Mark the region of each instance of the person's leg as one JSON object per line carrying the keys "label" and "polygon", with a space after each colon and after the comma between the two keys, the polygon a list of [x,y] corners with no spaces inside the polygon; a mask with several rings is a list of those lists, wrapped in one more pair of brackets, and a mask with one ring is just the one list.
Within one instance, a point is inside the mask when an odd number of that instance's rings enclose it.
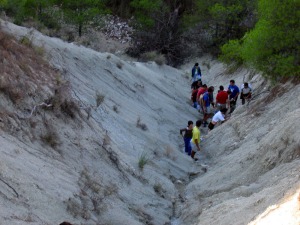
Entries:
{"label": "person's leg", "polygon": [[189,149],[188,148],[190,144],[190,139],[188,138],[184,138],[185,146],[185,153],[188,153]]}
{"label": "person's leg", "polygon": [[191,138],[186,138],[188,139],[188,143],[186,144],[188,144],[187,148],[188,152],[189,157],[191,154],[192,149],[190,141],[191,141]]}
{"label": "person's leg", "polygon": [[194,160],[194,158],[196,151],[195,153],[192,149],[191,154],[191,158],[193,158]]}
{"label": "person's leg", "polygon": [[234,100],[230,102],[230,113],[231,113],[235,110],[236,106],[236,100]]}

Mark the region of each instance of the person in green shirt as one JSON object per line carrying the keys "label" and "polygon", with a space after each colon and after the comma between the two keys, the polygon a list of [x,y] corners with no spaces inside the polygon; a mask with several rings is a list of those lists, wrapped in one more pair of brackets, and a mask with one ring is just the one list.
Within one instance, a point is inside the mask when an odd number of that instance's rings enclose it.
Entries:
{"label": "person in green shirt", "polygon": [[196,121],[196,125],[193,129],[193,133],[192,131],[193,135],[191,141],[192,152],[191,153],[191,157],[196,161],[199,159],[195,158],[194,157],[197,151],[200,151],[200,129],[199,129],[202,123],[201,119]]}

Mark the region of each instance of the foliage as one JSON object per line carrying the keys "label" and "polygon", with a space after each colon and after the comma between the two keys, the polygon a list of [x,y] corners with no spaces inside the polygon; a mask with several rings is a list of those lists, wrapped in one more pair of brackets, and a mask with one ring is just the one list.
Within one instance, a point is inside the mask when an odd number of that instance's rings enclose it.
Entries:
{"label": "foliage", "polygon": [[299,49],[300,33],[299,18],[300,20],[299,9],[300,3],[292,0],[275,0],[271,2],[266,0],[259,0],[259,20],[254,29],[247,33],[241,40],[241,44],[237,46],[236,42],[230,42],[222,47],[223,56],[220,58],[226,62],[233,60],[242,61],[251,66],[262,71],[267,76],[275,80],[288,76],[300,76],[299,61]]}
{"label": "foliage", "polygon": [[76,25],[78,30],[78,35],[81,36],[83,27],[95,18],[96,15],[107,12],[104,8],[104,3],[103,1],[93,0],[56,0],[56,3],[60,6],[63,11],[65,16],[66,16],[67,21]]}
{"label": "foliage", "polygon": [[[226,43],[231,39],[237,39],[242,37],[248,29],[254,27],[255,17],[256,1],[248,0],[213,0],[215,1],[197,0],[197,14],[193,15],[197,16],[199,27],[197,30],[199,37],[202,41],[202,45],[207,48],[214,48],[218,51],[219,47]],[[206,35],[210,38],[205,38]]]}
{"label": "foliage", "polygon": [[160,11],[164,11],[165,5],[164,5],[162,0],[132,0],[130,4],[135,10],[135,14],[139,23],[140,24],[145,27],[153,27],[155,24],[155,17],[152,16],[156,14]]}
{"label": "foliage", "polygon": [[136,31],[133,37],[132,46],[127,53],[135,57],[139,57],[146,52],[156,51],[160,54],[162,54],[166,57],[167,64],[175,66],[182,62],[184,58],[184,54],[188,55],[190,52],[186,52],[186,44],[183,40],[183,33],[186,28],[187,23],[184,22],[185,19],[191,19],[188,15],[192,10],[195,0],[180,0],[175,2],[158,0],[153,1],[147,0],[134,0],[130,3],[134,10],[134,14],[137,19],[136,27]]}
{"label": "foliage", "polygon": [[141,154],[138,161],[138,165],[141,170],[143,170],[144,166],[148,163],[149,159],[147,155],[148,154],[144,152],[144,153]]}

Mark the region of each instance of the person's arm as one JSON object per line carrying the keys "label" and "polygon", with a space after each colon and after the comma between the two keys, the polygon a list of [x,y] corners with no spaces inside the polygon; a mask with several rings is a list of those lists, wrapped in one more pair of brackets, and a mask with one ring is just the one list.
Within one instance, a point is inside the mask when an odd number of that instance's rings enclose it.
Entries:
{"label": "person's arm", "polygon": [[200,147],[198,141],[198,139],[195,139],[195,144],[198,150],[199,151],[200,151]]}
{"label": "person's arm", "polygon": [[238,87],[236,87],[237,91],[237,93],[235,97],[234,98],[236,101],[239,95],[240,91]]}
{"label": "person's arm", "polygon": [[183,129],[180,129],[180,135],[183,136],[183,134],[181,133],[186,132],[186,128]]}

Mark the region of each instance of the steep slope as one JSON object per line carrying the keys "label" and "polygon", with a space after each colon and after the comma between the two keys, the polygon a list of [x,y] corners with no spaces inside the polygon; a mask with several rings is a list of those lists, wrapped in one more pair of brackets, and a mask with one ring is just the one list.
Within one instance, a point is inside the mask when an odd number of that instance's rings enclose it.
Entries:
{"label": "steep slope", "polygon": [[[291,83],[281,84],[273,88],[262,79],[260,75],[241,70],[229,75],[222,64],[209,57],[200,59],[204,76],[204,82],[215,87],[228,84],[230,79],[235,79],[238,85],[247,80],[253,85],[255,98],[249,105],[239,106],[228,121],[207,134],[206,128],[201,128],[203,139],[200,163],[196,163],[182,153],[182,140],[179,134],[179,128],[183,128],[189,119],[195,120],[201,117],[189,104],[189,81],[184,71],[189,72],[193,62],[179,70],[165,66],[159,66],[154,63],[141,63],[123,60],[111,54],[96,52],[86,48],[44,36],[38,32],[2,22],[1,28],[24,43],[15,51],[11,52],[10,38],[1,40],[6,40],[7,51],[1,50],[1,63],[7,67],[1,67],[0,116],[1,162],[0,191],[1,203],[0,218],[1,224],[58,224],[64,220],[77,224],[247,224],[299,224],[299,180],[300,160],[299,125],[300,111],[299,86]],[[202,163],[207,164],[207,174],[202,171]],[[37,58],[31,57],[28,52],[39,53]],[[45,62],[49,61],[52,67]]]}
{"label": "steep slope", "polygon": [[[208,172],[191,182],[186,189],[186,203],[182,208],[182,224],[248,224],[257,217],[258,219],[250,224],[299,224],[300,220],[299,213],[300,179],[300,133],[299,129],[300,125],[300,84],[288,82],[284,84],[279,84],[274,87],[268,84],[258,75],[252,74],[245,70],[240,70],[234,74],[226,75],[226,68],[216,61],[210,61],[210,70],[206,74],[214,74],[213,81],[206,76],[206,81],[215,86],[223,85],[227,87],[230,79],[235,79],[237,84],[250,81],[254,88],[253,99],[250,103],[243,106],[239,105],[228,121],[207,134],[203,143],[203,155],[210,159]],[[286,205],[285,211],[281,209],[281,205]],[[201,63],[207,65],[207,58]],[[264,219],[271,223],[263,223]],[[265,219],[269,217],[273,220]]]}
{"label": "steep slope", "polygon": [[[188,94],[188,84],[183,77],[182,72],[166,66],[158,66],[152,63],[145,64],[123,61],[113,55],[93,51],[83,47],[65,43],[58,39],[46,37],[37,32],[3,22],[1,28],[21,40],[25,39],[35,46],[41,46],[44,52],[44,58],[50,62],[54,68],[52,73],[44,73],[42,69],[33,70],[35,75],[44,74],[45,77],[52,77],[53,83],[40,88],[33,97],[26,88],[22,89],[25,96],[20,102],[25,108],[11,102],[5,93],[1,93],[1,105],[3,129],[1,133],[1,152],[2,178],[6,183],[0,182],[4,190],[2,194],[6,207],[1,207],[0,215],[4,224],[31,222],[33,224],[57,224],[65,220],[78,224],[167,224],[173,215],[173,206],[177,193],[174,182],[179,179],[187,179],[189,171],[198,170],[189,166],[193,161],[178,150],[178,144],[183,142],[178,138],[179,128],[184,127],[189,119],[198,115],[192,108],[187,108]],[[8,132],[5,128],[9,125],[19,132]],[[10,74],[2,74],[3,80],[7,79]],[[34,86],[34,78],[26,77]],[[4,111],[9,111],[14,120],[7,115]],[[31,67],[36,62],[25,62]],[[42,102],[50,107],[39,106]]]}

